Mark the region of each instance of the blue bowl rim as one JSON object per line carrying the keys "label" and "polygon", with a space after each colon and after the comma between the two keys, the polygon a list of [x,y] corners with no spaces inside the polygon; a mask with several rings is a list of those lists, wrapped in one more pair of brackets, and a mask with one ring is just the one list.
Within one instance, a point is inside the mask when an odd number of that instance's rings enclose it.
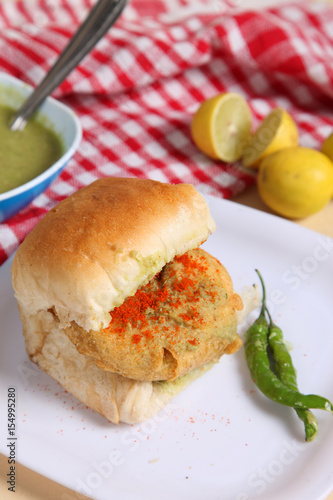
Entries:
{"label": "blue bowl rim", "polygon": [[[0,194],[0,202],[17,196],[35,187],[53,175],[59,170],[64,167],[77,150],[82,137],[82,128],[78,117],[72,109],[61,102],[50,96],[46,98],[45,102],[52,102],[52,104],[61,109],[71,116],[75,126],[76,132],[74,140],[70,147],[56,162],[43,172],[29,181],[13,189]],[[25,88],[32,93],[33,87],[7,73],[0,72],[0,76],[1,78],[0,83],[4,83],[6,86],[6,80],[10,83],[12,80],[17,88]]]}

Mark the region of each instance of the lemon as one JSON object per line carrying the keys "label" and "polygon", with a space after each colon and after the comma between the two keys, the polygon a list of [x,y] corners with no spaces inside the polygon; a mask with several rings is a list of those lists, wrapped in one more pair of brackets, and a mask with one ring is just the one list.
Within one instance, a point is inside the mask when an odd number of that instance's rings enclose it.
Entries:
{"label": "lemon", "polygon": [[322,153],[326,155],[332,162],[333,160],[333,131],[326,139],[322,145],[322,150],[321,148]]}
{"label": "lemon", "polygon": [[233,162],[238,160],[241,156],[243,148],[250,134],[251,128],[251,111],[244,98],[240,95],[236,93],[223,93],[204,101],[199,108],[193,117],[191,124],[191,132],[192,138],[198,149],[213,159],[219,159],[228,162]]}
{"label": "lemon", "polygon": [[293,119],[286,111],[281,108],[274,108],[262,122],[254,133],[250,138],[243,152],[242,159],[243,165],[249,167],[258,168],[261,160],[266,156],[281,149],[298,145],[298,132],[297,127]]}
{"label": "lemon", "polygon": [[322,153],[313,149],[302,147],[292,147],[283,149],[264,158],[260,165],[258,177],[258,190],[263,201],[273,210],[284,217],[293,218],[303,218],[319,211],[329,202],[333,194],[333,163]]}

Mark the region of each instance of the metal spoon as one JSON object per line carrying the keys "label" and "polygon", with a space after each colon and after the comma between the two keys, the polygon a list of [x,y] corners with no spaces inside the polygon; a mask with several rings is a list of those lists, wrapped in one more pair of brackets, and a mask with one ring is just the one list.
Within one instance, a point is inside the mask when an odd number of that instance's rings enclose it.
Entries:
{"label": "metal spoon", "polygon": [[72,38],[49,72],[15,114],[10,121],[9,126],[11,130],[22,130],[30,117],[54,89],[61,84],[66,77],[79,63],[83,58],[95,45],[116,21],[126,5],[128,0],[98,0],[90,12],[86,19]]}

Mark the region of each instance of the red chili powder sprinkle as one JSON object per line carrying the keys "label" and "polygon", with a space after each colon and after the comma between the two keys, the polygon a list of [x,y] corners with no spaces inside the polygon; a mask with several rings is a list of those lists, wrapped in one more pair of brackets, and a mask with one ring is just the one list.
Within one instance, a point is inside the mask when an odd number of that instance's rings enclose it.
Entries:
{"label": "red chili powder sprinkle", "polygon": [[205,259],[201,257],[195,259],[191,257],[188,253],[186,253],[181,256],[179,256],[175,257],[175,261],[180,262],[186,269],[189,273],[194,274],[195,271],[205,272],[208,268],[206,264]]}
{"label": "red chili powder sprinkle", "polygon": [[174,284],[174,289],[180,292],[182,292],[186,290],[191,287],[193,288],[195,284],[195,281],[192,279],[185,277],[180,280],[179,282]]}
{"label": "red chili powder sprinkle", "polygon": [[[173,297],[161,280],[163,276],[163,270],[155,275],[155,277],[146,285],[137,291],[134,296],[127,298],[121,306],[115,308],[112,312],[112,320],[109,326],[104,331],[113,331],[117,333],[125,333],[129,324],[134,328],[140,329],[140,333],[132,335],[132,343],[139,345],[143,336],[148,339],[153,339],[154,335],[159,334],[163,328],[171,343],[176,343],[180,332],[180,328],[178,324],[173,325],[172,330],[168,327],[161,327],[165,320],[158,312],[165,303],[170,308],[176,310],[186,304],[191,303],[191,309],[190,313],[180,313],[178,317],[187,322],[196,321],[198,325],[204,323],[199,311],[195,309],[194,304],[200,300],[200,291],[198,288],[198,282],[197,273],[203,273],[209,269],[203,257],[193,257],[187,253],[174,259],[178,263],[182,264],[182,268],[175,270],[169,270],[168,278],[174,278],[178,272],[179,277],[172,283],[171,287],[179,293],[180,297]],[[212,303],[216,297],[214,292],[208,293],[206,289],[205,291]],[[198,339],[193,339],[188,342],[192,345],[197,345]],[[156,326],[151,326],[151,321],[155,321]],[[147,313],[149,312],[150,319],[148,320]],[[160,287],[156,289],[156,283]]]}
{"label": "red chili powder sprinkle", "polygon": [[142,336],[141,334],[133,334],[132,337],[132,341],[134,344],[138,344],[141,340]]}

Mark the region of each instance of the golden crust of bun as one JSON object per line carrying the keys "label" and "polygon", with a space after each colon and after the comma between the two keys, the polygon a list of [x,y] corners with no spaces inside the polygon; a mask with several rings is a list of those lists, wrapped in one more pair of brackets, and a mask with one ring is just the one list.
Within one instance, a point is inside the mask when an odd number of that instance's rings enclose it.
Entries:
{"label": "golden crust of bun", "polygon": [[172,380],[202,365],[220,357],[224,353],[232,353],[240,347],[241,343],[237,333],[236,311],[243,308],[242,300],[233,290],[233,284],[225,267],[216,259],[202,249],[194,249],[168,263],[146,286],[138,290],[134,296],[127,298],[121,306],[113,310],[110,325],[105,329],[87,331],[73,322],[70,327],[64,327],[66,333],[79,352],[93,358],[99,368],[141,381]]}
{"label": "golden crust of bun", "polygon": [[134,294],[137,289],[145,284],[174,257],[200,245],[216,228],[204,198],[191,185],[183,184],[172,185],[150,180],[119,178],[104,178],[96,181],[61,202],[46,215],[26,238],[16,253],[12,268],[13,285],[17,299],[32,314],[42,310],[54,309],[62,325],[68,325],[73,321],[85,330],[106,328],[110,321],[110,311],[121,304],[127,296]]}

